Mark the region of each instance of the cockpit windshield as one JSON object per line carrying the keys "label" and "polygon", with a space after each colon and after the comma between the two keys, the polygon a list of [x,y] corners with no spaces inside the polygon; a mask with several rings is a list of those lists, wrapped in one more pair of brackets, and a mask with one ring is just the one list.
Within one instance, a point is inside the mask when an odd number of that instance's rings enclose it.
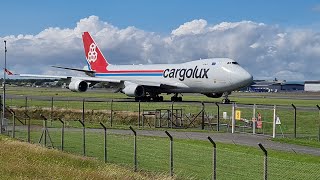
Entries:
{"label": "cockpit windshield", "polygon": [[227,64],[235,64],[239,65],[237,62],[233,61],[234,62],[227,62]]}

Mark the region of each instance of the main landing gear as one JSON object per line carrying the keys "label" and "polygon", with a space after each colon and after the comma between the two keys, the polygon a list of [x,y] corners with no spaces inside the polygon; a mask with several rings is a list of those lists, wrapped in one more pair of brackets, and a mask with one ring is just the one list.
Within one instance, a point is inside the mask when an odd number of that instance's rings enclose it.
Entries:
{"label": "main landing gear", "polygon": [[182,102],[182,97],[178,97],[178,93],[175,93],[175,95],[171,97],[171,101],[176,102]]}
{"label": "main landing gear", "polygon": [[230,104],[231,101],[230,100],[228,97],[231,93],[227,92],[223,94],[224,98],[222,101],[223,104]]}
{"label": "main landing gear", "polygon": [[145,102],[151,102],[149,101],[156,102],[162,102],[163,100],[163,96],[162,96],[156,95],[158,96],[149,96],[135,97],[135,101],[138,102],[138,101]]}

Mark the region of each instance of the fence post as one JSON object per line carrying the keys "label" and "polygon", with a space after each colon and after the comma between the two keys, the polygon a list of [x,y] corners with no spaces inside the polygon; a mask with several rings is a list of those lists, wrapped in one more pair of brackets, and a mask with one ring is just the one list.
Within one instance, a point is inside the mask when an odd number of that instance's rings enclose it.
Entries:
{"label": "fence post", "polygon": [[294,138],[296,138],[296,116],[297,118],[296,113],[297,110],[295,105],[293,104],[291,104],[294,109]]}
{"label": "fence post", "polygon": [[12,138],[15,138],[15,112],[14,111],[10,109],[10,111],[13,116],[13,120],[12,133]]}
{"label": "fence post", "polygon": [[65,125],[64,121],[59,118],[57,119],[62,123],[61,138],[61,149],[63,152],[64,148],[64,131]]}
{"label": "fence post", "polygon": [[261,149],[264,153],[264,180],[267,180],[267,172],[268,174],[267,167],[268,167],[267,162],[267,155],[268,157],[267,151],[261,143],[258,144]]}
{"label": "fence post", "polygon": [[170,176],[173,176],[173,138],[166,130],[165,132],[170,139]]}
{"label": "fence post", "polygon": [[174,101],[172,101],[171,112],[171,128],[173,128],[173,113],[174,105]]}
{"label": "fence post", "polygon": [[81,124],[83,127],[83,156],[86,156],[86,152],[85,141],[85,126],[84,122],[83,122],[80,120],[78,120]]}
{"label": "fence post", "polygon": [[140,106],[141,102],[139,99],[139,109],[138,113],[139,111],[138,118],[138,126],[140,129],[141,117],[141,104]]}
{"label": "fence post", "polygon": [[83,99],[82,108],[82,121],[84,124],[85,120],[85,99]]}
{"label": "fence post", "polygon": [[136,138],[137,134],[135,130],[130,126],[131,127],[129,127],[134,134],[134,170],[136,173],[137,169],[137,151],[136,142]]}
{"label": "fence post", "polygon": [[256,134],[256,120],[257,122],[256,115],[256,104],[254,104],[253,107],[253,114],[252,118],[253,126],[253,134]]}
{"label": "fence post", "polygon": [[320,106],[318,105],[316,105],[319,111],[319,119],[318,132],[318,140],[320,143]]}
{"label": "fence post", "polygon": [[111,101],[111,108],[110,121],[111,126],[112,128],[113,120],[113,98]]}
{"label": "fence post", "polygon": [[25,115],[28,119],[28,125],[27,132],[28,130],[27,134],[27,138],[29,143],[30,143],[30,126],[31,122],[30,124],[31,119],[29,115],[25,112],[24,113]]}
{"label": "fence post", "polygon": [[100,125],[103,127],[104,131],[104,161],[106,164],[107,160],[107,130],[106,126],[102,123],[100,121]]}
{"label": "fence post", "polygon": [[235,109],[236,111],[235,103],[233,103],[232,106],[232,120],[231,118],[232,122],[232,133],[236,132],[235,131]]}
{"label": "fence post", "polygon": [[215,103],[217,107],[217,131],[221,130],[220,129],[220,108],[218,103],[216,101]]}
{"label": "fence post", "polygon": [[201,111],[202,115],[202,120],[201,125],[201,129],[204,130],[204,125],[205,121],[204,123],[205,109],[204,110],[205,107],[203,101],[202,104],[202,113]]}
{"label": "fence post", "polygon": [[274,105],[273,114],[273,138],[277,137],[276,136],[276,105]]}
{"label": "fence post", "polygon": [[212,179],[215,180],[216,180],[216,144],[212,139],[212,138],[208,136],[209,141],[212,143],[213,147],[213,172]]}
{"label": "fence post", "polygon": [[[28,99],[29,98],[25,97],[25,113],[27,113],[28,105]],[[26,123],[26,117],[25,119],[25,125]]]}
{"label": "fence post", "polygon": [[52,127],[53,115],[53,104],[54,100],[52,96],[51,98],[51,104],[50,115],[50,119],[51,125]]}

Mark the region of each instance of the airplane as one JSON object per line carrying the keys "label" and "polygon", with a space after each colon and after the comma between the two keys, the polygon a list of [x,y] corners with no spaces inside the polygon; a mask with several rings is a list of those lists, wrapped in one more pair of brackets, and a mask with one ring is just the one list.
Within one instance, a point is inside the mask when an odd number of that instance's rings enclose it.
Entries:
{"label": "airplane", "polygon": [[90,86],[100,82],[106,82],[116,87],[116,92],[120,92],[125,94],[130,97],[134,97],[136,101],[163,101],[162,93],[173,94],[170,101],[182,101],[181,93],[200,93],[212,98],[218,98],[224,95],[223,103],[230,103],[228,96],[232,91],[251,85],[253,81],[253,76],[232,59],[228,58],[213,58],[203,59],[177,64],[161,64],[139,65],[118,65],[110,64],[104,56],[99,48],[89,33],[85,31],[82,36],[87,65],[82,69],[72,68],[57,66],[52,67],[82,72],[88,75],[79,77],[73,76],[60,76],[46,75],[24,74],[20,74],[20,77],[28,77],[57,78],[66,79],[70,81],[68,88],[72,91],[79,92],[86,92]]}

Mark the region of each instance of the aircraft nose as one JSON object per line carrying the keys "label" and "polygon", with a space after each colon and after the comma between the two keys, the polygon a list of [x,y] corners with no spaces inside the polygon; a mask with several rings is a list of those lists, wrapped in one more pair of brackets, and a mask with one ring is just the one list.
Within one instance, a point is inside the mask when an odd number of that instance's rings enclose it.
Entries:
{"label": "aircraft nose", "polygon": [[253,80],[253,76],[245,70],[241,68],[240,67],[237,71],[233,71],[231,74],[230,79],[231,77],[230,82],[231,82],[236,86],[241,87],[245,87],[252,84]]}
{"label": "aircraft nose", "polygon": [[253,76],[251,74],[244,70],[243,72],[242,70],[240,77],[241,75],[241,79],[243,79],[242,82],[243,80],[243,84],[247,85],[246,86],[250,85],[253,81]]}

